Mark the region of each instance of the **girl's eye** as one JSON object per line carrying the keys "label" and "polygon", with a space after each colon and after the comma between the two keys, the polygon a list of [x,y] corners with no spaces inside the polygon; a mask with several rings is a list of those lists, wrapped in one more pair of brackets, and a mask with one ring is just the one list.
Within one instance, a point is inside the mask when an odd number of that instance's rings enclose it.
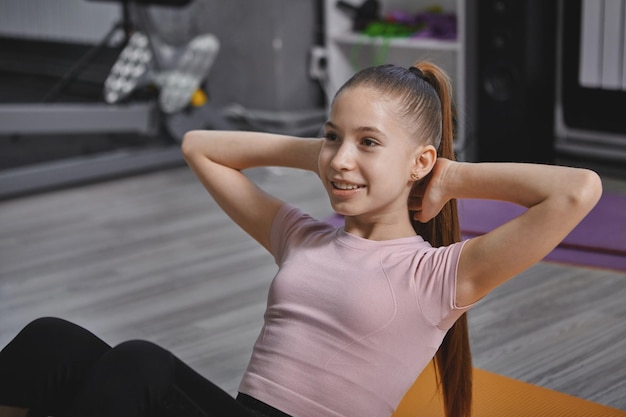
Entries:
{"label": "girl's eye", "polygon": [[330,132],[325,134],[325,139],[329,141],[336,141],[338,138],[336,134]]}
{"label": "girl's eye", "polygon": [[367,147],[373,147],[377,145],[377,143],[373,140],[369,138],[366,138],[362,140],[363,145],[364,145]]}

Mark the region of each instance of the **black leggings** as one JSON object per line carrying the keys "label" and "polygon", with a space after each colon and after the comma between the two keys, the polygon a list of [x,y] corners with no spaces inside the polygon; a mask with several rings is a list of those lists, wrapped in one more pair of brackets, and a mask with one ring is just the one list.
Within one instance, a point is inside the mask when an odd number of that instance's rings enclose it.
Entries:
{"label": "black leggings", "polygon": [[267,416],[290,417],[285,414],[253,398],[241,394],[235,398],[193,370],[170,352],[150,342],[139,340],[128,341],[112,347],[84,328],[58,318],[40,318],[27,325],[0,353],[0,405],[29,408],[29,417],[251,417]]}

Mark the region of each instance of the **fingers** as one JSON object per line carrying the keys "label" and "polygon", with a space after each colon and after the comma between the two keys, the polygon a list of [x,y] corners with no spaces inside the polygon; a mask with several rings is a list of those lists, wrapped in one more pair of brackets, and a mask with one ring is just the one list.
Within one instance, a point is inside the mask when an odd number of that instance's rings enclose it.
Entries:
{"label": "fingers", "polygon": [[413,220],[423,223],[425,223],[430,219],[425,219],[423,215],[422,211],[415,211],[417,212],[413,213]]}

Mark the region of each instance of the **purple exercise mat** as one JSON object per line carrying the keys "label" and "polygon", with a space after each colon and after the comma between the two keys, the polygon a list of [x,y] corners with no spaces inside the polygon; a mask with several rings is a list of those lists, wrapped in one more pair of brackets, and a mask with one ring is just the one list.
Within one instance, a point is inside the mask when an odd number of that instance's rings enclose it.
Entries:
{"label": "purple exercise mat", "polygon": [[[604,194],[596,206],[564,240],[560,246],[584,250],[598,251],[605,253],[614,253],[619,255],[626,256],[626,195]],[[460,224],[464,233],[471,234],[482,234],[511,219],[521,213],[524,209],[510,203],[495,201],[466,199],[458,201]]]}
{"label": "purple exercise mat", "polygon": [[[562,242],[555,250],[546,257],[547,260],[621,270],[626,271],[626,195],[604,193],[597,205]],[[460,223],[463,235],[469,237],[484,233],[511,219],[522,212],[524,208],[508,203],[496,201],[467,199],[458,201]]]}

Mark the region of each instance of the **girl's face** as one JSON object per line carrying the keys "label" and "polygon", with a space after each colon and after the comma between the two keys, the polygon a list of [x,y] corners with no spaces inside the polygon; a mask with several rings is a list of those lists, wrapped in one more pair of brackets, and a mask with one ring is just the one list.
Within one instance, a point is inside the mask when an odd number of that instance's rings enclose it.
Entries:
{"label": "girl's face", "polygon": [[370,216],[362,219],[372,221],[397,221],[399,215],[408,217],[407,200],[411,185],[410,176],[415,163],[418,147],[409,132],[405,130],[391,112],[392,103],[380,97],[374,89],[355,87],[343,91],[336,97],[332,106],[329,120],[325,126],[325,142],[321,150],[318,163],[320,177],[329,195],[331,205],[336,212],[345,216]]}

